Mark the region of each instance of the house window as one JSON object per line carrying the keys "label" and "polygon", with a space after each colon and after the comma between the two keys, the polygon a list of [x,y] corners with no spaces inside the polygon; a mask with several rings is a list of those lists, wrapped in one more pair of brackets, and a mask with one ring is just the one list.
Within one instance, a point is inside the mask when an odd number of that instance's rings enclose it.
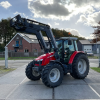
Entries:
{"label": "house window", "polygon": [[16,38],[19,39],[19,37]]}
{"label": "house window", "polygon": [[20,40],[20,45],[22,45],[22,40]]}
{"label": "house window", "polygon": [[30,51],[27,49],[24,50],[25,54],[26,53]]}
{"label": "house window", "polygon": [[18,48],[19,44],[19,41],[16,41],[16,45]]}
{"label": "house window", "polygon": [[33,52],[37,52],[37,49],[33,49]]}

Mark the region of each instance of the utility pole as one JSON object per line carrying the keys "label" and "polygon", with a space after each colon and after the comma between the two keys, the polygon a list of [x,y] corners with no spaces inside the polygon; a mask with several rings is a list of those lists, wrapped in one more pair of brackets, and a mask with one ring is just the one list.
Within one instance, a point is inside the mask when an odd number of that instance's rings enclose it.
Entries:
{"label": "utility pole", "polygon": [[[96,36],[96,54],[97,52],[97,34]],[[94,34],[96,31],[94,26],[94,28]]]}
{"label": "utility pole", "polygon": [[[96,36],[96,55],[97,53],[97,34],[95,34]],[[96,27],[93,27],[94,29],[94,34],[96,32],[96,28],[95,30]]]}
{"label": "utility pole", "polygon": [[[99,53],[98,55],[99,59],[99,66],[98,66],[100,69],[100,45],[98,45]],[[95,34],[96,36],[96,54],[97,52],[97,36],[100,36],[99,34],[97,34],[99,35]],[[94,28],[94,34],[95,32],[96,34],[97,30],[95,30],[95,28],[98,28],[96,27],[92,27]]]}
{"label": "utility pole", "polygon": [[8,49],[9,48],[5,47],[5,67],[7,70],[8,66]]}
{"label": "utility pole", "polygon": [[96,54],[97,52],[97,34],[96,36]]}
{"label": "utility pole", "polygon": [[98,45],[99,51],[99,66],[98,66],[100,69],[100,45]]}

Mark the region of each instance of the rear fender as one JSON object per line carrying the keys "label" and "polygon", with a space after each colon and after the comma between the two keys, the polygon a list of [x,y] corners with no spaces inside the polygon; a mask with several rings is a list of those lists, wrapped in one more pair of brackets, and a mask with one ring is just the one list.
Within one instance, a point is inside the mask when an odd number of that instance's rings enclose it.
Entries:
{"label": "rear fender", "polygon": [[71,56],[69,60],[68,64],[72,64],[74,59],[77,54],[83,54],[87,55],[82,51],[75,51]]}

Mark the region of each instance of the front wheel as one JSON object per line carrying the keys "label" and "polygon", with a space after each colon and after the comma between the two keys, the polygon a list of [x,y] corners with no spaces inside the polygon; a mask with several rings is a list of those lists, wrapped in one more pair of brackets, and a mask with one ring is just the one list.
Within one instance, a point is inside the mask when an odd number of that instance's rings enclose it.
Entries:
{"label": "front wheel", "polygon": [[76,78],[77,79],[83,79],[88,75],[89,71],[89,62],[87,56],[84,54],[80,54],[76,55],[76,57],[74,59],[72,66],[72,73],[70,73],[72,77]]}
{"label": "front wheel", "polygon": [[50,87],[54,88],[52,87],[57,87],[58,86],[62,83],[63,77],[63,71],[62,67],[58,64],[50,65],[51,64],[47,65],[44,69],[42,73],[42,81],[46,86]]}
{"label": "front wheel", "polygon": [[30,62],[26,68],[26,71],[25,71],[27,78],[31,79],[29,80],[34,80],[35,81],[40,79],[41,77],[41,75],[37,72],[32,69],[34,67],[33,62],[34,61]]}

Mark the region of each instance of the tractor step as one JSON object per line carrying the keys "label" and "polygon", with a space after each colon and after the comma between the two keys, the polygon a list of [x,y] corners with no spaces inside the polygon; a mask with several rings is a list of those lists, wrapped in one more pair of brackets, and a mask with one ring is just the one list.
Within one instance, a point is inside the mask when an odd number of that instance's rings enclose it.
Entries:
{"label": "tractor step", "polygon": [[63,64],[64,68],[64,74],[72,72],[72,65],[70,63],[69,65]]}

